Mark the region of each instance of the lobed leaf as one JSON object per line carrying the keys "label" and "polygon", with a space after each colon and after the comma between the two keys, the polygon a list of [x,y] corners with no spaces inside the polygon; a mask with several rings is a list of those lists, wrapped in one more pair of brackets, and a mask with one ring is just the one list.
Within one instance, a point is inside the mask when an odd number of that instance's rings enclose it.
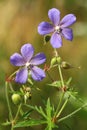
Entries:
{"label": "lobed leaf", "polygon": [[47,122],[43,120],[39,120],[35,119],[37,120],[31,119],[31,120],[27,120],[19,122],[15,125],[14,124],[14,128],[22,127],[26,127],[39,125],[44,124]]}
{"label": "lobed leaf", "polygon": [[61,88],[61,81],[55,81],[52,83],[47,85],[59,88]]}

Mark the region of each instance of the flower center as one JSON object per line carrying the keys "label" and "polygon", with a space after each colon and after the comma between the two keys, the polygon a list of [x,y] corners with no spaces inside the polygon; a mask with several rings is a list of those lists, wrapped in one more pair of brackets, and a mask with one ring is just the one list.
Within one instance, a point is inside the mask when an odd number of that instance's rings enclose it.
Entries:
{"label": "flower center", "polygon": [[55,30],[58,34],[61,33],[62,30],[60,26],[55,26]]}
{"label": "flower center", "polygon": [[26,64],[26,67],[29,67],[30,63],[28,61]]}
{"label": "flower center", "polygon": [[29,69],[27,70],[32,70],[30,69],[34,66],[28,62],[24,65]]}

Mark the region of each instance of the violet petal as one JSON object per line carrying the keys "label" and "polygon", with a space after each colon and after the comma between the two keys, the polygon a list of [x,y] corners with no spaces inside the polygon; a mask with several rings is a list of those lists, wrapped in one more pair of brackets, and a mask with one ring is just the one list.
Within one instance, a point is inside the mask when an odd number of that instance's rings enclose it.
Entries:
{"label": "violet petal", "polygon": [[62,27],[67,27],[75,23],[76,21],[76,16],[73,14],[69,14],[65,16],[60,22],[61,27],[64,28]]}
{"label": "violet petal", "polygon": [[15,81],[22,84],[22,83],[26,83],[28,76],[28,72],[27,68],[23,68],[19,70],[18,71],[16,74],[16,76]]}
{"label": "violet petal", "polygon": [[38,27],[38,33],[42,35],[45,35],[50,33],[54,31],[54,29],[53,25],[47,22],[41,22]]}
{"label": "violet petal", "polygon": [[59,9],[53,8],[48,11],[48,15],[53,24],[56,26],[59,24],[60,18],[60,11],[58,10]]}
{"label": "violet petal", "polygon": [[53,48],[60,48],[62,45],[62,39],[60,34],[59,36],[59,34],[55,32],[56,33],[53,33],[52,37],[51,35],[51,40],[50,41]]}
{"label": "violet petal", "polygon": [[73,34],[72,29],[68,28],[63,28],[62,32],[62,36],[63,35],[65,39],[72,41],[73,37]]}
{"label": "violet petal", "polygon": [[31,71],[31,75],[33,79],[37,81],[41,81],[42,79],[46,77],[45,72],[41,69],[36,66],[32,67]]}
{"label": "violet petal", "polygon": [[21,53],[27,63],[30,59],[31,59],[34,53],[34,49],[32,45],[28,43],[24,45],[21,47]]}
{"label": "violet petal", "polygon": [[23,58],[20,54],[16,53],[14,53],[10,58],[10,62],[15,66],[22,66],[26,63],[25,62]]}
{"label": "violet petal", "polygon": [[38,53],[38,54],[34,56],[30,62],[30,64],[35,65],[39,65],[45,62],[46,61],[46,57],[44,53]]}

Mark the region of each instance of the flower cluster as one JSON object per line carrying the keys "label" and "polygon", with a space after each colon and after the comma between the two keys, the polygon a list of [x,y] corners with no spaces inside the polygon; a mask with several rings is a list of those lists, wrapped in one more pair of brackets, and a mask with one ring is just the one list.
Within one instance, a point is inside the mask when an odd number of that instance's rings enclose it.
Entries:
{"label": "flower cluster", "polygon": [[[14,53],[10,58],[10,62],[15,66],[20,66],[21,68],[17,71],[15,81],[21,83],[26,83],[26,82],[28,78],[28,74],[32,75],[31,76],[34,80],[41,81],[45,76],[45,72],[41,69],[36,66],[39,65],[45,62],[46,60],[46,55],[45,57],[44,53],[38,53],[37,55],[33,56],[34,52],[34,49],[32,45],[28,43],[28,44],[23,45],[21,48],[21,55],[17,53]],[[62,36],[66,39],[71,41],[73,38],[73,33],[71,28],[69,28],[69,26],[75,23],[76,19],[77,18],[73,15],[75,14],[69,14],[65,16],[61,21],[60,18],[60,11],[58,9],[54,8],[53,8],[48,11],[48,16],[51,21],[51,23],[47,22],[41,22],[38,27],[38,30],[39,34],[44,35],[51,33],[52,33],[52,35],[50,41],[53,48],[60,48],[62,45]]]}

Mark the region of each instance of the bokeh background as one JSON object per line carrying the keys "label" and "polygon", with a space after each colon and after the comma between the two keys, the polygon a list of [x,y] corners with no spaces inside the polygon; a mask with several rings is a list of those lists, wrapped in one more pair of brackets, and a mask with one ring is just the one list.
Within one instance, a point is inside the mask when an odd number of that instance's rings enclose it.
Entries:
{"label": "bokeh background", "polygon": [[[77,22],[72,26],[73,30],[74,36],[73,42],[67,41],[63,38],[63,47],[58,50],[60,55],[64,60],[69,62],[77,68],[73,69],[69,70],[64,70],[64,77],[66,80],[70,77],[72,77],[72,83],[79,93],[79,95],[86,103],[87,97],[87,0],[34,0],[0,0],[0,124],[5,121],[8,117],[8,113],[5,95],[5,78],[6,76],[11,74],[16,68],[11,65],[9,60],[10,54],[11,56],[14,52],[18,52],[20,51],[20,47],[25,43],[31,43],[35,48],[35,53],[44,51],[47,57],[47,63],[49,64],[51,58],[53,54],[53,50],[50,44],[48,42],[45,46],[44,44],[43,37],[38,34],[37,29],[38,24],[43,21],[49,21],[48,16],[47,14],[49,9],[54,7],[59,9],[61,12],[61,18],[65,15],[69,13],[73,13],[75,14],[77,18]],[[85,109],[77,113],[74,117],[67,120],[59,125],[60,129],[61,130],[69,130],[67,129],[74,130],[87,130],[87,110]],[[53,99],[52,98],[56,95],[56,91],[55,90],[53,94],[53,89],[45,85],[46,82],[50,81],[48,77],[42,82],[36,84],[43,90],[40,90],[44,92],[33,92],[33,97],[31,102],[35,104],[40,104],[41,102],[40,96],[46,97],[46,98],[50,95],[54,103],[57,103],[57,99]],[[73,110],[76,106],[72,103],[70,103],[67,107],[65,111],[65,113],[67,113]],[[57,74],[55,70],[51,72],[54,79],[57,79]],[[39,129],[41,128],[36,127],[34,128],[22,128],[19,130],[23,130],[27,129],[32,130]],[[0,125],[0,130],[2,130],[11,129],[8,127],[4,127]],[[80,66],[81,69],[76,69]],[[15,109],[15,106],[12,107]]]}

